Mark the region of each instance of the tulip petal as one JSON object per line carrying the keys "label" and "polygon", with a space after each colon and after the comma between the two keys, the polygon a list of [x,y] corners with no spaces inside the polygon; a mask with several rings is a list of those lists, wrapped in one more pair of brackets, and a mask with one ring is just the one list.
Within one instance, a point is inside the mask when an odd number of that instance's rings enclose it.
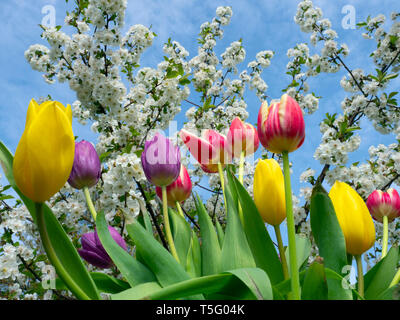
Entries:
{"label": "tulip petal", "polygon": [[266,112],[264,103],[260,110],[258,120],[258,131],[261,142],[270,152],[277,153],[281,153],[285,151],[292,152],[299,148],[305,140],[305,127],[302,110],[296,101],[285,93],[281,98],[280,102],[272,101],[270,106]]}
{"label": "tulip petal", "polygon": [[340,225],[346,240],[346,251],[354,255],[360,255],[369,249],[375,243],[375,228],[367,207],[363,200],[354,189],[347,184],[343,182],[336,181],[328,195],[331,199]]}
{"label": "tulip petal", "polygon": [[276,160],[272,159],[268,159],[266,160],[260,160],[256,167],[254,178],[254,185],[253,190],[255,203],[264,221],[274,226],[282,223],[286,217],[285,191],[284,190],[284,179],[282,171]]}
{"label": "tulip petal", "polygon": [[25,128],[25,130],[29,127],[37,115],[39,109],[39,105],[37,103],[34,99],[32,99],[29,104],[27,112]]}
{"label": "tulip petal", "polygon": [[262,104],[258,114],[257,125],[257,131],[259,139],[262,145],[266,148],[268,143],[268,142],[265,131],[265,126],[264,124],[267,118],[268,112],[268,102],[264,101]]}
{"label": "tulip petal", "polygon": [[78,249],[78,252],[81,257],[89,263],[95,266],[103,269],[108,268],[111,266],[111,261],[108,257],[108,260],[105,260],[104,257],[99,256],[96,252],[86,250],[82,249]]}
{"label": "tulip petal", "polygon": [[27,129],[24,133],[16,152],[15,157],[14,169],[16,174],[16,181],[22,192],[31,199],[37,202],[43,202],[47,200],[59,190],[63,187],[68,178],[72,168],[75,144],[71,124],[64,110],[52,102],[41,105],[38,113]]}
{"label": "tulip petal", "polygon": [[241,153],[244,152],[245,156],[252,154],[258,149],[259,142],[258,135],[256,129],[252,125],[248,123],[244,123],[240,118],[236,117],[232,122],[229,129],[226,139],[227,139],[227,150],[231,156],[236,158],[240,157]]}
{"label": "tulip petal", "polygon": [[[218,170],[217,166],[218,162],[211,167],[213,159],[217,158],[217,149],[206,139],[197,137],[197,136],[183,129],[180,132],[180,136],[192,155],[201,165],[203,170],[210,170],[206,172],[217,172]],[[212,136],[208,137],[212,140]]]}
{"label": "tulip petal", "polygon": [[171,140],[158,133],[152,139],[145,142],[145,146],[141,156],[141,161],[143,169],[147,179],[156,186],[167,186],[177,179],[179,175],[181,164],[179,147],[172,144]]}
{"label": "tulip petal", "polygon": [[95,250],[97,245],[95,239],[95,234],[94,232],[90,232],[85,234],[84,234],[81,239],[81,244],[83,249],[88,250]]}
{"label": "tulip petal", "polygon": [[72,126],[72,110],[70,105],[68,103],[66,110],[65,108],[65,112],[67,116],[67,117],[70,121],[70,122]]}

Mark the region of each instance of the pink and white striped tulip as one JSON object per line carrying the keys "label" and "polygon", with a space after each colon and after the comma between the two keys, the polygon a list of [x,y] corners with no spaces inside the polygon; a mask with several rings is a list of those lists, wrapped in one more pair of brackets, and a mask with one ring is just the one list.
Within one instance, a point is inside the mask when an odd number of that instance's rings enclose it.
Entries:
{"label": "pink and white striped tulip", "polygon": [[223,135],[213,130],[209,129],[203,131],[201,137],[199,137],[183,129],[180,132],[180,136],[194,158],[200,163],[202,170],[208,173],[214,173],[218,172],[218,162],[223,166],[231,161],[231,156],[227,150],[227,138]]}
{"label": "pink and white striped tulip", "polygon": [[366,203],[369,210],[373,218],[377,221],[382,222],[384,216],[388,216],[388,222],[393,221],[396,217],[400,216],[400,197],[398,193],[395,189],[391,188],[385,192],[380,190],[376,190],[371,193],[368,198]]}
{"label": "pink and white striped tulip", "polygon": [[257,131],[251,124],[243,122],[240,118],[236,117],[232,122],[229,130],[227,134],[227,144],[228,152],[234,157],[240,157],[241,152],[244,152],[245,156],[253,154],[257,150],[259,146],[259,140],[258,136]]}
{"label": "pink and white striped tulip", "polygon": [[[176,207],[176,202],[182,203],[183,202],[190,197],[192,189],[192,183],[189,175],[187,170],[185,166],[181,165],[180,173],[177,179],[171,184],[166,187],[167,195],[167,200],[168,206],[172,207]],[[159,198],[162,199],[162,188],[157,186],[156,188],[156,192]]]}
{"label": "pink and white striped tulip", "polygon": [[280,102],[271,102],[270,106],[264,101],[259,111],[257,129],[260,141],[263,146],[271,152],[275,153],[292,152],[298,149],[303,144],[305,137],[305,125],[302,111],[299,105],[293,98],[286,94],[284,94],[281,98]]}

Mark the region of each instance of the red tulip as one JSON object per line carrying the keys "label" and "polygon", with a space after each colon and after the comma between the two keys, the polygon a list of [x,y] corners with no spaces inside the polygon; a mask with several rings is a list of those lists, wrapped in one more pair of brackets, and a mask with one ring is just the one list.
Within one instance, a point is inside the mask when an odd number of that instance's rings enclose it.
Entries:
{"label": "red tulip", "polygon": [[[186,168],[181,164],[181,170],[179,175],[177,179],[171,184],[166,187],[167,195],[168,206],[172,207],[176,207],[176,202],[182,203],[183,202],[190,197],[192,189],[192,183],[190,177]],[[161,187],[156,187],[156,192],[159,198],[162,199],[162,191]]]}
{"label": "red tulip", "polygon": [[227,140],[225,136],[215,131],[210,129],[204,130],[201,137],[197,137],[197,136],[183,129],[180,132],[181,138],[195,159],[200,163],[202,170],[208,173],[214,173],[218,172],[218,163],[221,163],[223,165],[230,162],[231,157],[227,150]]}
{"label": "red tulip", "polygon": [[305,137],[305,125],[301,108],[295,100],[285,93],[281,98],[280,102],[272,102],[268,108],[267,101],[263,103],[260,109],[258,117],[258,123],[257,127],[259,138],[263,146],[271,152],[275,153],[292,152],[296,150],[303,144]]}
{"label": "red tulip", "polygon": [[381,223],[384,215],[388,217],[388,222],[390,222],[400,215],[400,197],[398,193],[395,189],[391,188],[386,192],[380,190],[376,190],[370,194],[368,198],[366,203],[369,210],[373,218]]}
{"label": "red tulip", "polygon": [[248,123],[244,123],[240,118],[236,117],[232,122],[229,130],[227,136],[227,147],[230,154],[234,157],[240,157],[241,152],[245,152],[245,156],[253,154],[257,150],[259,146],[259,140],[258,135],[256,129],[252,125]]}

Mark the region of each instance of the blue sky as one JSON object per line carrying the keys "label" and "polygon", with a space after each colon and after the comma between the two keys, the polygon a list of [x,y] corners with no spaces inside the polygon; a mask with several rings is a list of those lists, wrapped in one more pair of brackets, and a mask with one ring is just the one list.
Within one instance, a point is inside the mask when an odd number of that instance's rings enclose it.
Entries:
{"label": "blue sky", "polygon": [[[201,24],[214,16],[216,8],[221,5],[230,5],[234,9],[231,24],[225,28],[224,39],[218,43],[216,50],[220,55],[230,43],[241,38],[246,49],[246,60],[239,66],[239,70],[245,68],[248,62],[254,59],[257,52],[267,49],[274,50],[275,54],[270,67],[266,70],[263,76],[269,87],[268,95],[273,98],[280,98],[281,90],[289,83],[289,77],[284,73],[288,60],[286,53],[288,49],[298,43],[307,42],[309,35],[301,32],[293,20],[298,2],[293,0],[246,1],[234,0],[202,1],[200,6],[199,1],[177,0],[168,1],[156,0],[128,0],[126,29],[131,25],[140,23],[151,27],[157,36],[152,47],[142,55],[141,66],[154,66],[163,59],[162,45],[169,37],[180,42],[193,56],[197,51],[196,38]],[[31,44],[44,43],[40,37],[41,30],[38,25],[44,16],[41,11],[43,6],[51,4],[56,8],[56,25],[63,25],[66,10],[71,9],[71,4],[66,4],[64,0],[9,0],[0,2],[0,12],[3,40],[0,45],[0,68],[2,72],[0,79],[0,139],[14,152],[24,127],[26,109],[30,99],[49,95],[65,104],[75,102],[75,95],[66,84],[49,85],[45,83],[40,73],[32,70],[24,58],[24,52]],[[374,42],[363,39],[360,30],[345,29],[341,28],[342,7],[349,4],[354,6],[356,13],[356,22],[363,20],[370,14],[375,15],[382,13],[389,16],[392,11],[399,11],[400,4],[395,0],[373,1],[326,1],[314,1],[332,22],[332,26],[338,33],[339,37],[338,41],[346,43],[350,49],[350,54],[344,61],[352,68],[363,68],[367,70],[374,70],[368,56],[374,47]],[[296,190],[299,186],[298,176],[305,168],[312,167],[318,172],[322,166],[311,156],[320,141],[319,123],[326,112],[340,112],[340,102],[346,94],[338,84],[345,71],[335,74],[324,74],[309,82],[312,91],[323,97],[320,101],[320,108],[314,115],[306,117],[306,140],[303,147],[290,156],[294,163],[293,185]],[[366,160],[368,147],[373,144],[394,142],[394,137],[376,134],[368,122],[364,121],[364,128],[361,132],[362,142],[360,149],[350,157],[351,161]],[[254,93],[249,91],[246,95],[250,116],[248,122],[255,123],[260,104]],[[74,123],[74,132],[82,138],[93,141],[97,138],[88,127]],[[184,102],[181,109],[186,110],[191,106]],[[185,119],[181,115],[177,120],[181,122]],[[400,84],[398,79],[395,84]]]}
{"label": "blue sky", "polygon": [[[269,86],[268,95],[274,98],[280,98],[282,88],[286,87],[290,80],[285,71],[288,60],[286,53],[288,49],[301,42],[308,42],[309,35],[301,32],[293,20],[299,0],[266,0],[262,1],[224,0],[168,0],[128,0],[126,30],[130,25],[137,24],[152,25],[152,30],[158,35],[152,47],[142,55],[141,66],[156,66],[162,59],[162,45],[169,37],[180,42],[190,53],[191,58],[197,53],[197,44],[196,40],[200,25],[214,17],[216,7],[229,4],[234,9],[231,24],[225,28],[225,37],[217,46],[217,53],[221,54],[230,43],[242,38],[247,53],[245,62],[239,66],[239,70],[245,68],[248,62],[254,59],[256,53],[262,50],[275,50],[275,55],[270,66],[262,76]],[[38,25],[44,16],[41,11],[44,5],[54,5],[56,9],[56,25],[63,25],[65,12],[71,5],[66,5],[64,0],[2,0],[0,4],[0,18],[2,29],[2,40],[0,44],[0,139],[14,152],[24,128],[26,110],[30,99],[49,95],[65,104],[75,102],[75,95],[66,84],[49,85],[45,83],[40,73],[32,70],[24,58],[24,52],[31,44],[44,43],[40,37],[41,30]],[[336,30],[339,36],[338,42],[345,42],[349,46],[350,54],[345,61],[351,69],[360,68],[370,71],[374,70],[369,55],[375,47],[374,41],[362,39],[360,30],[345,29],[341,28],[342,7],[350,4],[356,8],[356,22],[364,21],[369,14],[373,16],[382,13],[389,17],[392,11],[400,11],[400,2],[396,0],[381,0],[365,1],[359,0],[333,1],[323,0],[314,2],[332,22],[332,28]],[[319,172],[322,166],[312,156],[320,141],[319,124],[325,113],[341,112],[340,104],[346,94],[338,83],[345,73],[343,70],[336,74],[323,74],[309,82],[311,90],[321,97],[319,110],[313,115],[306,117],[306,140],[302,147],[290,156],[294,164],[292,182],[295,190],[299,189],[299,174],[310,166]],[[360,133],[362,140],[360,149],[349,157],[351,162],[367,160],[368,155],[368,146],[381,143],[388,144],[396,141],[394,136],[377,134],[367,120],[362,122],[363,129]],[[260,103],[254,93],[250,92],[245,95],[250,115],[249,122],[255,123]],[[75,122],[74,127],[75,134],[87,140],[95,141],[96,137],[90,130],[89,126],[82,126]],[[392,88],[400,87],[400,78],[393,82]],[[182,110],[186,110],[191,106],[184,102]],[[7,184],[3,176],[1,181],[3,185]],[[177,118],[182,123],[183,117]]]}

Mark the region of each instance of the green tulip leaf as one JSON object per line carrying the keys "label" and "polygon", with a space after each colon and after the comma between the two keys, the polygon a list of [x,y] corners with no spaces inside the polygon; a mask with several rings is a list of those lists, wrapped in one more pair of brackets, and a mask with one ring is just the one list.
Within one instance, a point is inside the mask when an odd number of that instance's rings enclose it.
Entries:
{"label": "green tulip leaf", "polygon": [[[344,236],[335,213],[333,205],[328,195],[321,185],[316,185],[313,190],[311,199],[310,214],[312,234],[319,249],[319,254],[324,258],[324,266],[331,269],[341,275],[343,269],[347,264],[347,260],[346,245]],[[329,299],[337,299],[341,300],[346,299],[352,299],[352,295],[350,289],[343,288],[340,281],[333,279],[328,279],[328,295]]]}
{"label": "green tulip leaf", "polygon": [[[94,282],[72,242],[50,208],[45,204],[43,204],[43,213],[45,222],[51,245],[56,253],[57,257],[69,276],[75,283],[79,289],[78,291],[69,288],[75,296],[82,299],[81,290],[89,299],[100,299],[98,291]],[[13,174],[13,157],[9,150],[4,145],[0,140],[0,162],[6,177],[8,179],[9,183],[18,195],[30,213],[35,223],[36,223],[36,210],[34,202],[22,194],[15,182]]]}
{"label": "green tulip leaf", "polygon": [[143,205],[143,208],[141,208],[141,213],[138,217],[137,219],[146,230],[153,235],[153,230],[151,221],[148,213],[146,209]]}
{"label": "green tulip leaf", "polygon": [[400,300],[400,285],[398,284],[388,288],[381,293],[376,299],[377,300]]}
{"label": "green tulip leaf", "polygon": [[181,265],[186,269],[186,264],[189,250],[191,243],[192,230],[190,226],[185,219],[181,216],[175,211],[170,208],[168,208],[171,226],[171,232],[173,236],[173,240],[176,248]]}
{"label": "green tulip leaf", "polygon": [[[113,300],[149,299],[156,300],[164,300],[177,299],[188,296],[203,294],[220,298],[229,296],[236,300],[235,293],[239,293],[248,299],[259,299],[261,300],[272,299],[272,289],[267,275],[263,270],[255,268],[246,268],[244,269],[237,269],[214,275],[210,275],[191,279],[184,281],[165,287],[160,290],[150,284],[142,285],[140,289],[132,288],[118,294],[112,295]],[[243,291],[247,291],[247,295],[243,295]]]}
{"label": "green tulip leaf", "polygon": [[[282,268],[280,260],[274,245],[270,237],[263,221],[253,200],[240,182],[232,175],[232,180],[234,182],[243,212],[243,228],[250,248],[257,267],[262,269],[267,273],[273,285],[281,282],[284,280]],[[229,171],[227,175],[231,175]]]}
{"label": "green tulip leaf", "polygon": [[[356,297],[359,300],[366,300],[362,297],[361,297],[357,290],[350,288],[350,283],[349,285],[348,279],[340,275],[331,269],[327,268],[325,268],[325,273],[328,285],[328,296],[329,294],[329,290],[331,290],[329,287],[329,282],[330,280],[334,280],[341,283],[342,287],[344,288],[348,286],[349,286],[349,289],[348,290],[352,292],[352,296]],[[352,299],[352,298],[353,297],[349,298]],[[347,283],[346,285],[344,284]]]}
{"label": "green tulip leaf", "polygon": [[[291,279],[287,279],[282,281],[281,282],[274,285],[273,284],[273,288],[274,300],[285,300],[287,296],[291,291]],[[304,279],[306,272],[306,270],[299,272],[299,277],[300,283],[302,283]]]}
{"label": "green tulip leaf", "polygon": [[239,206],[238,208],[239,200],[238,192],[237,190],[234,181],[234,177],[235,177],[231,170],[230,170],[228,166],[226,170],[227,181],[225,181],[225,191],[226,193],[229,192],[232,198],[232,204],[238,213],[239,213]]}
{"label": "green tulip leaf", "polygon": [[399,249],[396,245],[389,250],[387,255],[366,274],[364,279],[365,291],[365,299],[370,300],[378,299],[378,298],[389,286],[395,275],[397,270],[397,266],[399,259]]}
{"label": "green tulip leaf", "polygon": [[[105,250],[126,280],[132,287],[142,283],[156,281],[154,274],[150,270],[117,244],[110,234],[104,213],[102,211],[98,213],[96,220],[97,234]],[[150,233],[146,231],[147,235],[151,237]]]}
{"label": "green tulip leaf", "polygon": [[[128,233],[135,243],[137,252],[138,250],[142,258],[145,262],[147,266],[153,273],[162,287],[164,287],[190,279],[190,277],[184,269],[164,247],[156,240],[136,221],[126,226]],[[198,299],[203,299],[203,296],[195,296],[189,298]]]}
{"label": "green tulip leaf", "polygon": [[222,249],[223,244],[224,236],[225,235],[222,227],[219,221],[217,220],[219,219],[216,219],[216,223],[215,224],[217,233],[220,246]]}
{"label": "green tulip leaf", "polygon": [[234,199],[233,199],[229,188],[225,189],[227,216],[227,220],[223,245],[222,250],[222,256],[221,267],[223,271],[241,268],[251,268],[256,266],[252,253],[249,246],[242,226]]}
{"label": "green tulip leaf", "polygon": [[244,268],[228,271],[233,274],[243,282],[251,291],[258,300],[272,300],[273,296],[271,283],[268,276],[263,269],[255,268]]}
{"label": "green tulip leaf", "polygon": [[154,293],[158,292],[162,289],[158,282],[146,282],[148,283],[143,283],[118,293],[111,295],[111,299],[114,300],[139,300],[143,299],[148,300],[150,295]]}
{"label": "green tulip leaf", "polygon": [[195,232],[192,230],[192,236],[191,238],[189,250],[186,261],[186,270],[190,276],[194,278],[197,277],[201,276],[201,250],[199,241],[197,236]]}
{"label": "green tulip leaf", "polygon": [[210,217],[201,201],[199,196],[194,197],[195,203],[197,209],[198,217],[198,222],[200,227],[201,245],[201,251],[202,273],[203,276],[207,275],[216,274],[220,272],[221,268],[221,249],[216,231]]}
{"label": "green tulip leaf", "polygon": [[[104,273],[98,272],[91,272],[90,274],[94,281],[100,293],[101,292],[115,294],[126,290],[130,288],[130,285],[126,282],[122,280],[113,277]],[[64,290],[68,289],[64,282],[59,278],[56,281],[56,290]]]}
{"label": "green tulip leaf", "polygon": [[307,270],[305,276],[301,292],[302,296],[301,295],[302,300],[328,300],[328,289],[325,275],[324,266],[318,262],[314,262]]}

